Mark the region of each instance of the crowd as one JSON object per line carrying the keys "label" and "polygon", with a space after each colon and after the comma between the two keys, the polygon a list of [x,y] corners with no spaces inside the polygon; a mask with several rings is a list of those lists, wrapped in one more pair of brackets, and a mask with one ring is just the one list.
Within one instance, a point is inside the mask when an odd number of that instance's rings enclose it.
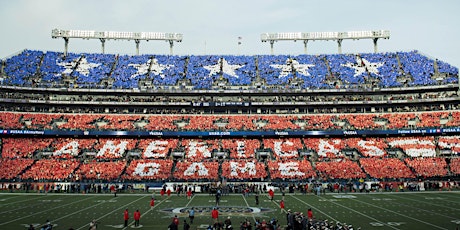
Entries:
{"label": "crowd", "polygon": [[[362,89],[374,87],[388,88],[393,87],[436,85],[458,82],[458,69],[442,61],[429,59],[416,51],[408,52],[360,54],[306,55],[291,56],[287,55],[233,56],[228,55],[178,56],[171,56],[147,54],[141,55],[80,54],[68,53],[66,57],[62,53],[25,50],[2,63],[6,77],[2,83],[7,85],[45,87],[57,87],[64,86],[78,88],[116,88],[127,89],[146,87],[182,87],[181,82],[196,89],[205,89],[246,86],[254,85],[254,89],[281,88],[316,89],[345,88],[353,88]],[[443,77],[440,81],[432,78],[436,74]],[[400,79],[407,79],[401,83]],[[262,85],[253,84],[255,82]]]}
{"label": "crowd", "polygon": [[[79,160],[54,160],[44,159],[40,160],[26,159],[1,159],[0,167],[11,170],[0,172],[0,177],[7,180],[36,181],[111,181],[117,180],[124,181],[143,181],[148,180],[163,181],[167,180],[190,181],[215,181],[222,177],[231,180],[252,180],[257,181],[269,177],[274,180],[285,179],[305,179],[318,177],[325,180],[371,178],[388,179],[399,178],[403,179],[417,177],[422,178],[443,177],[451,175],[458,175],[459,165],[457,158],[452,159],[438,158],[423,158],[411,159],[407,158],[403,161],[396,158],[360,158],[359,162],[360,166],[355,162],[350,160],[328,161],[321,161],[315,162],[315,169],[308,160],[299,161],[289,160],[261,162],[256,160],[234,161],[218,161],[212,160],[201,162],[178,161],[174,163],[170,160],[132,160],[126,165],[125,161],[84,163]],[[445,161],[450,161],[449,165]]]}
{"label": "crowd", "polygon": [[[459,171],[458,156],[459,136],[445,136],[439,137],[429,136],[411,137],[361,138],[307,138],[221,139],[175,139],[171,138],[161,139],[85,138],[2,138],[0,167],[8,169],[0,173],[0,178],[5,179],[68,181],[89,180],[108,181],[115,180],[132,181],[155,180],[178,180],[183,181],[216,180],[223,178],[238,180],[243,178],[248,180],[279,179],[320,178],[324,179],[399,178],[431,177],[457,175]],[[444,155],[446,150],[449,154]]]}
{"label": "crowd", "polygon": [[304,131],[335,130],[339,129],[350,130],[358,130],[365,129],[374,130],[397,129],[430,128],[439,129],[439,128],[460,127],[460,111],[446,111],[440,112],[394,113],[370,114],[360,114],[320,115],[316,114],[300,115],[187,115],[134,115],[94,114],[48,113],[32,113],[0,112],[0,129],[68,130],[90,130],[143,131],[147,130],[152,131],[258,131]]}

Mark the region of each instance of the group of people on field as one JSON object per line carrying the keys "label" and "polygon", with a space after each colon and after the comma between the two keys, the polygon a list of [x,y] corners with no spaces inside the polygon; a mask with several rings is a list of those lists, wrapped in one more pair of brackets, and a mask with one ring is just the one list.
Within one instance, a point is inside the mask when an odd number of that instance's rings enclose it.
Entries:
{"label": "group of people on field", "polygon": [[[135,227],[139,227],[140,223],[141,214],[139,210],[138,209],[133,213],[134,225]],[[128,222],[130,218],[129,212],[128,208],[124,211],[123,215],[124,219],[124,227],[126,227],[128,226]]]}

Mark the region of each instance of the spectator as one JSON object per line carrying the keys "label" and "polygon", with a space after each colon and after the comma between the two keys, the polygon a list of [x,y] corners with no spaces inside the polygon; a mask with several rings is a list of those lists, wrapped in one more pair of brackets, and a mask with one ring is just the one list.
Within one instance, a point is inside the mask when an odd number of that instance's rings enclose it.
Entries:
{"label": "spectator", "polygon": [[229,215],[225,221],[224,220],[225,228],[226,230],[230,230],[233,229],[232,225],[231,218]]}
{"label": "spectator", "polygon": [[174,221],[175,220],[173,220],[168,227],[168,230],[178,230],[178,227]]}
{"label": "spectator", "polygon": [[178,227],[179,223],[179,220],[176,214],[173,219],[173,223]]}
{"label": "spectator", "polygon": [[89,230],[96,230],[97,228],[97,223],[95,219],[94,219],[90,222],[89,226]]}
{"label": "spectator", "polygon": [[45,230],[52,230],[53,228],[53,226],[49,220],[47,220],[45,225],[40,229]]}
{"label": "spectator", "polygon": [[190,226],[184,218],[183,230],[189,230],[190,228]]}

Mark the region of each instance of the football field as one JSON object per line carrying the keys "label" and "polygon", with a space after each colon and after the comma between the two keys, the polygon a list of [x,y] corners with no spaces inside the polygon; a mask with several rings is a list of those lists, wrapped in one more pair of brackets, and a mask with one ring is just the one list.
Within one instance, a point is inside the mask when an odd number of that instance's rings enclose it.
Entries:
{"label": "football field", "polygon": [[[57,194],[17,193],[0,193],[0,229],[26,229],[32,223],[37,230],[48,220],[54,225],[53,229],[66,230],[71,228],[80,230],[89,228],[89,224],[93,219],[97,221],[99,229],[166,229],[175,215],[179,216],[180,222],[179,229],[182,229],[183,220],[188,218],[187,210],[193,207],[196,212],[194,222],[191,229],[205,229],[208,225],[213,223],[210,212],[212,208],[216,206],[214,196],[206,194],[198,194],[189,199],[184,196],[171,195],[170,197],[155,195],[155,204],[153,208],[150,207],[151,194],[120,194],[116,197],[110,194]],[[450,229],[454,230],[460,223],[460,192],[419,192],[377,193],[363,194],[359,193],[315,195],[285,194],[285,199],[286,210],[290,209],[294,212],[301,212],[306,214],[308,208],[312,208],[315,219],[326,219],[330,222],[352,224],[354,228],[369,229]],[[279,202],[282,198],[280,194],[276,194],[273,202],[264,195],[260,196],[260,203],[256,205],[255,196],[251,195],[231,194],[222,197],[218,209],[220,213],[219,219],[223,221],[230,216],[234,229],[239,229],[240,222],[246,219],[253,223],[256,219],[268,221],[273,218],[277,219],[283,228],[286,224],[286,212],[280,213]],[[141,213],[140,227],[134,227],[133,212],[138,209]],[[129,209],[130,218],[128,227],[124,227],[123,214],[124,209]]]}

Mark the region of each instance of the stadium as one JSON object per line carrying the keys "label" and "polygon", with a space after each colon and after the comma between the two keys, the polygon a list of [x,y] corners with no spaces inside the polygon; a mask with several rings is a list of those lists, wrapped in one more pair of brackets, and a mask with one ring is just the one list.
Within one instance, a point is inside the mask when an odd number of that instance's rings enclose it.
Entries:
{"label": "stadium", "polygon": [[[185,224],[192,229],[457,229],[460,223],[460,108],[458,67],[418,50],[406,51],[378,52],[376,40],[389,38],[389,31],[364,31],[261,34],[261,41],[271,45],[271,54],[245,55],[233,54],[173,55],[173,44],[183,41],[180,33],[91,31],[53,29],[51,36],[65,41],[65,51],[24,49],[0,60],[0,186],[0,229],[186,229]],[[374,41],[374,52],[341,53],[343,39],[369,39]],[[127,40],[136,42],[136,54],[105,54],[105,42],[109,40]],[[102,52],[68,52],[69,39],[95,39],[101,42]],[[337,41],[338,52],[330,54],[307,54],[307,43],[316,40]],[[298,41],[304,44],[305,54],[273,54],[273,45],[279,41]],[[139,42],[161,40],[170,45],[170,54],[139,53]],[[140,210],[140,224],[132,214],[135,210]],[[210,217],[214,209],[219,211],[219,218]],[[196,211],[195,218],[189,218],[190,210]]]}

